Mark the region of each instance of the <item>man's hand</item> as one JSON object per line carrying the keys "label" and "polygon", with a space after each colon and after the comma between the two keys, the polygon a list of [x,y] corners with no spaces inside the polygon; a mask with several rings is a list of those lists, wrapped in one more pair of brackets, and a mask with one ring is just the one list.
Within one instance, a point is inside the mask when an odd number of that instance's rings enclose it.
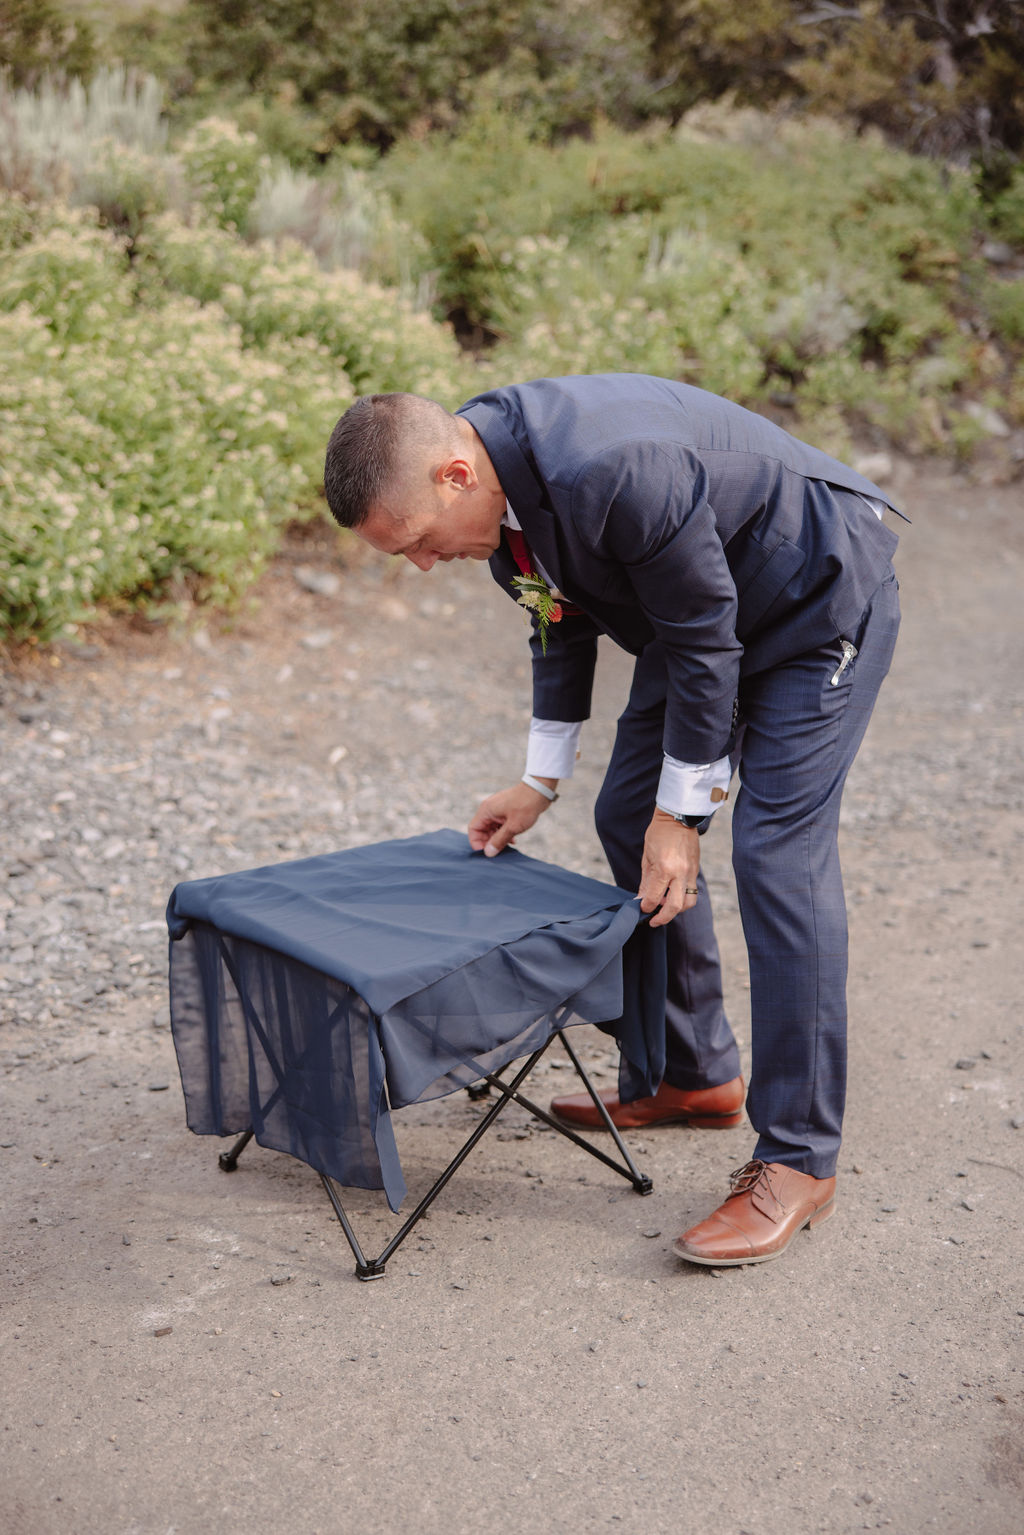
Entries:
{"label": "man's hand", "polygon": [[[483,851],[487,857],[493,857],[513,841],[517,835],[533,826],[542,812],[548,809],[551,802],[527,784],[519,783],[511,788],[489,796],[482,801],[468,828],[469,842],[474,851]],[[539,780],[554,789],[557,783],[556,779],[544,778]]]}
{"label": "man's hand", "polygon": [[697,896],[691,892],[696,890],[700,859],[699,836],[697,830],[685,826],[657,808],[645,835],[640,889],[641,909],[646,913],[657,911],[649,923],[653,928],[668,923],[681,911],[688,910],[696,904]]}

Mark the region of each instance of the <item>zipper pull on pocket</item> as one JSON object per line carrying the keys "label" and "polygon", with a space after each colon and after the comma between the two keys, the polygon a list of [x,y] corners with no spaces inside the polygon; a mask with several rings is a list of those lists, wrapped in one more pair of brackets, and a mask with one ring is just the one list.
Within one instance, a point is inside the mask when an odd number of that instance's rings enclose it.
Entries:
{"label": "zipper pull on pocket", "polygon": [[843,639],[842,644],[843,653],[841,662],[830,680],[830,686],[837,686],[844,672],[858,653],[856,647],[849,641]]}

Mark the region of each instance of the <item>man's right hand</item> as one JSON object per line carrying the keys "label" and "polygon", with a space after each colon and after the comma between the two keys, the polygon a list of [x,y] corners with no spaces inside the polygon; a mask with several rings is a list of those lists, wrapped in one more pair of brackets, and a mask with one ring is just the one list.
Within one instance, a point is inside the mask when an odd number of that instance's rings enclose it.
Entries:
{"label": "man's right hand", "polygon": [[[543,812],[549,808],[551,802],[524,782],[486,797],[480,804],[468,828],[468,836],[472,849],[492,858],[513,842],[516,836],[532,827]],[[543,778],[538,780],[553,789],[557,786],[558,779]]]}

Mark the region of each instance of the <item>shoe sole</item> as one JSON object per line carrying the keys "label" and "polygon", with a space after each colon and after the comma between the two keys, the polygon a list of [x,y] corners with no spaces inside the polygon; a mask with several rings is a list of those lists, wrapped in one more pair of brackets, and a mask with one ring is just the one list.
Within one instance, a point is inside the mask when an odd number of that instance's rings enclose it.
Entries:
{"label": "shoe sole", "polygon": [[678,1239],[673,1245],[673,1251],[681,1258],[691,1263],[712,1268],[721,1268],[731,1266],[741,1266],[769,1261],[782,1256],[799,1232],[805,1229],[813,1229],[835,1213],[835,1197],[821,1207],[796,1228],[783,1246],[771,1252],[738,1258],[715,1258],[694,1254],[681,1245]]}
{"label": "shoe sole", "polygon": [[[744,1119],[743,1111],[730,1114],[715,1116],[668,1116],[633,1124],[624,1124],[612,1119],[618,1130],[644,1130],[675,1126],[687,1126],[694,1129],[711,1129],[715,1130],[733,1128],[741,1124]],[[553,1117],[570,1128],[606,1131],[608,1127],[603,1120],[577,1120],[553,1112]]]}

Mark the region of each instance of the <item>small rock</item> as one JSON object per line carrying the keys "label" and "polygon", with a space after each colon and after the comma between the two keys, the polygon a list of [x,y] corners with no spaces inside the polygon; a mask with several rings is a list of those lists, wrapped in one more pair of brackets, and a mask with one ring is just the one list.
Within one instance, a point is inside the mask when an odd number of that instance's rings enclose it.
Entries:
{"label": "small rock", "polygon": [[1006,242],[994,240],[984,242],[981,249],[981,253],[985,260],[995,265],[1006,265],[1013,262],[1015,253],[1013,247]]}
{"label": "small rock", "polygon": [[271,1276],[270,1283],[274,1286],[282,1286],[291,1282],[293,1277],[291,1274],[283,1274]]}
{"label": "small rock", "polygon": [[318,630],[306,634],[301,637],[301,644],[306,648],[312,650],[319,650],[324,649],[331,645],[334,639],[333,630]]}
{"label": "small rock", "polygon": [[966,1071],[973,1070],[977,1064],[975,1058],[961,1057],[955,1063],[955,1069],[962,1071]]}
{"label": "small rock", "polygon": [[1011,427],[998,412],[978,401],[968,401],[964,407],[965,413],[980,426],[987,435],[1002,438],[1011,436]]}
{"label": "small rock", "polygon": [[335,573],[304,565],[293,568],[293,576],[297,584],[305,590],[317,595],[332,597],[337,595],[341,587],[340,579]]}
{"label": "small rock", "polygon": [[652,1228],[644,1231],[643,1236],[648,1239],[653,1239],[659,1237],[661,1234],[661,1228]]}
{"label": "small rock", "polygon": [[163,1337],[172,1333],[173,1327],[169,1325],[154,1329],[154,1337]]}
{"label": "small rock", "polygon": [[160,1092],[167,1091],[169,1087],[168,1082],[156,1082],[148,1084],[148,1090],[151,1092]]}
{"label": "small rock", "polygon": [[1024,1116],[1015,1116],[1010,1119],[1010,1127],[1016,1130],[1024,1128]]}
{"label": "small rock", "polygon": [[409,618],[410,611],[407,605],[399,599],[394,597],[385,597],[377,603],[377,611],[379,615],[393,622],[403,622]]}

